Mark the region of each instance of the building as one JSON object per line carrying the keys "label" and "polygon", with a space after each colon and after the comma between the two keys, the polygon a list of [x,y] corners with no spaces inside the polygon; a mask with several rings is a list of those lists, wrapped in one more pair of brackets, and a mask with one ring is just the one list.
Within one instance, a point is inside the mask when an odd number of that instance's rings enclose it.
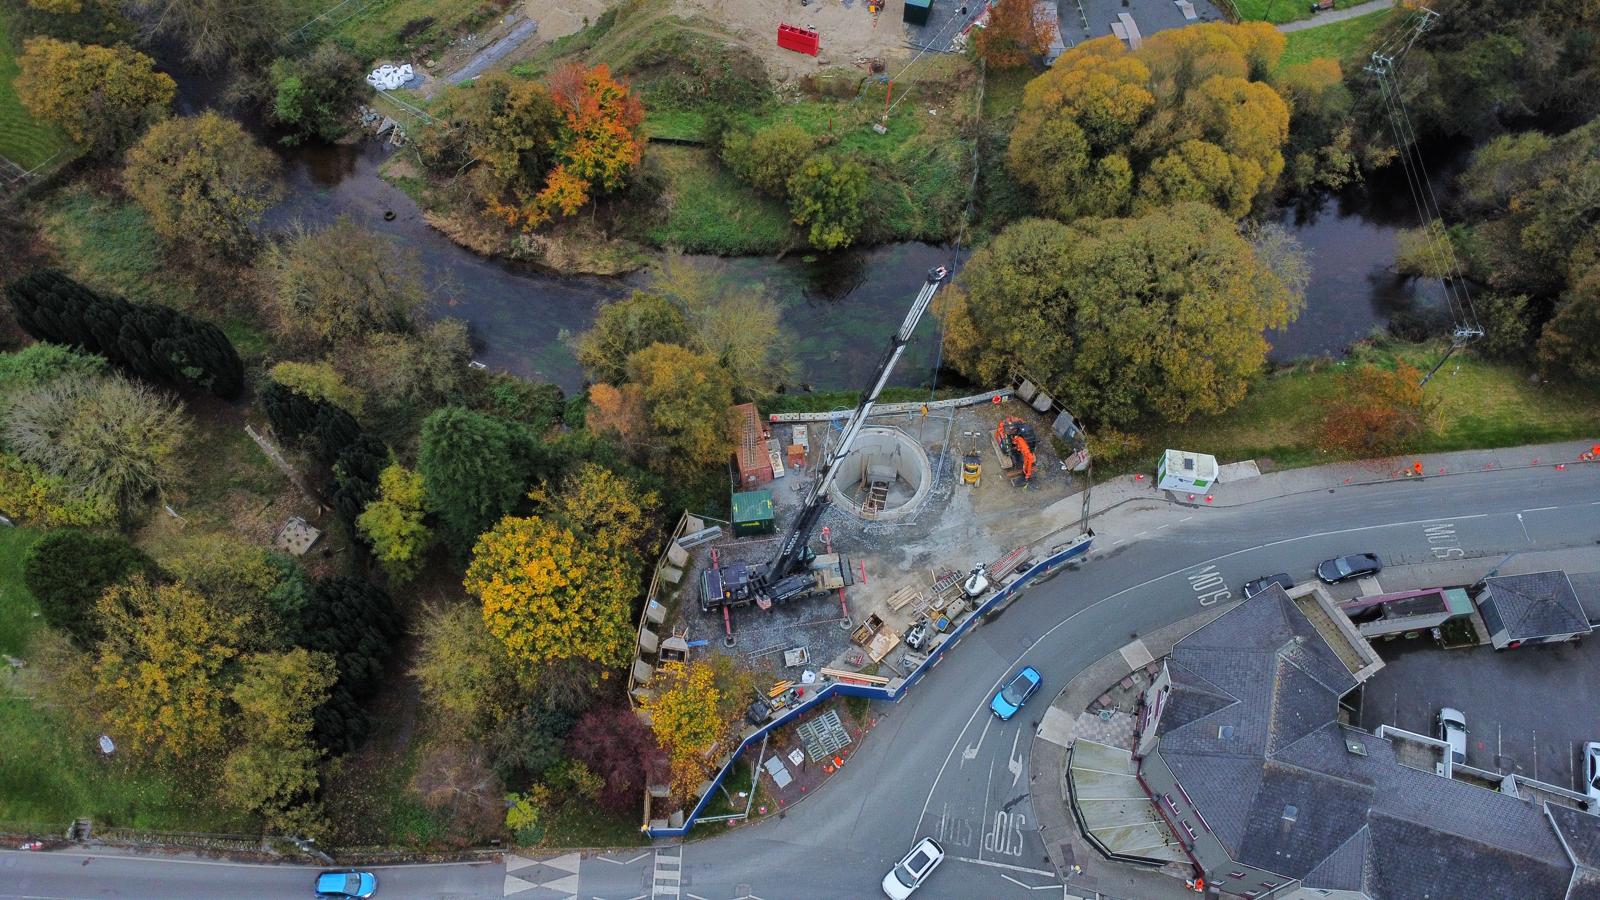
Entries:
{"label": "building", "polygon": [[772,492],[765,490],[734,493],[731,498],[732,528],[734,536],[741,537],[775,533],[775,513]]}
{"label": "building", "polygon": [[[1600,898],[1600,817],[1542,800],[1520,797],[1451,778],[1450,766],[1417,761],[1396,735],[1373,734],[1341,723],[1340,701],[1383,664],[1319,586],[1307,585],[1286,593],[1277,585],[1247,600],[1178,642],[1144,695],[1132,752],[1078,741],[1070,752],[1091,754],[1098,777],[1112,771],[1120,753],[1129,775],[1120,787],[1102,777],[1081,779],[1069,758],[1074,814],[1089,840],[1111,858],[1150,864],[1184,861],[1213,897],[1408,900],[1456,898]],[[1121,793],[1124,820],[1139,818],[1128,803],[1144,802],[1144,818],[1160,827],[1129,843],[1117,829],[1094,829],[1095,794]],[[1167,839],[1158,847],[1150,838],[1158,831]]]}
{"label": "building", "polygon": [[1474,609],[1466,590],[1459,588],[1432,588],[1362,597],[1339,604],[1339,608],[1355,623],[1360,634],[1366,638],[1400,635],[1414,637],[1451,619],[1469,617]]}
{"label": "building", "polygon": [[1591,626],[1570,580],[1564,572],[1558,570],[1520,575],[1486,577],[1474,598],[1496,649],[1511,649],[1526,644],[1551,643],[1572,640],[1589,634]]}
{"label": "building", "polygon": [[741,488],[748,490],[773,481],[775,476],[773,461],[767,443],[767,436],[755,403],[746,403],[731,407],[729,421],[730,431],[734,446]]}

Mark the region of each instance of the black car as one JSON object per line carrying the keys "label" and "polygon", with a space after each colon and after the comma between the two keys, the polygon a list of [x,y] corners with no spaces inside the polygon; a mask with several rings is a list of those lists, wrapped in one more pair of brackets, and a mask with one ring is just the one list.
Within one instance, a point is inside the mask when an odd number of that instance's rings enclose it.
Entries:
{"label": "black car", "polygon": [[1350,579],[1374,575],[1381,571],[1383,566],[1376,554],[1364,553],[1339,557],[1323,561],[1317,568],[1318,577],[1323,581],[1330,584],[1336,583]]}
{"label": "black car", "polygon": [[1246,582],[1243,587],[1244,598],[1248,599],[1266,590],[1271,586],[1275,584],[1287,591],[1295,586],[1294,582],[1286,572],[1273,575],[1263,576]]}

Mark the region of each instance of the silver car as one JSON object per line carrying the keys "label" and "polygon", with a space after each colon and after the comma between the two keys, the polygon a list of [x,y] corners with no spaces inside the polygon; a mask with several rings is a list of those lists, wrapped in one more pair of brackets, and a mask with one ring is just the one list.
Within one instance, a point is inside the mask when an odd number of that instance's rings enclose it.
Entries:
{"label": "silver car", "polygon": [[917,888],[921,886],[944,859],[945,853],[941,845],[932,839],[925,837],[883,878],[882,890],[892,900],[906,900]]}
{"label": "silver car", "polygon": [[1438,717],[1438,737],[1449,745],[1453,763],[1462,764],[1466,763],[1467,736],[1467,727],[1463,713],[1456,709],[1445,707],[1440,710]]}

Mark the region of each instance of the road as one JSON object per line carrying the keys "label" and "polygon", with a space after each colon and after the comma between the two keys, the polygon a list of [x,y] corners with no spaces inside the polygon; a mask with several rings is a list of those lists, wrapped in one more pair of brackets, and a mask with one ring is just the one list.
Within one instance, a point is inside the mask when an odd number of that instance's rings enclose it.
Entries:
{"label": "road", "polygon": [[[1600,534],[1600,466],[1581,466],[1558,474],[1551,469],[1499,470],[1455,477],[1342,488],[1229,508],[1164,508],[1117,518],[1101,529],[1089,564],[1031,589],[1002,615],[981,626],[900,703],[874,705],[881,721],[847,766],[815,796],[778,818],[718,834],[708,826],[686,845],[539,862],[511,858],[488,896],[603,898],[681,897],[708,900],[876,896],[882,875],[920,834],[939,836],[951,857],[918,897],[1022,897],[1059,884],[1047,862],[1028,794],[1028,732],[1047,704],[1037,701],[1008,724],[986,714],[987,699],[1017,665],[1032,663],[1046,678],[1040,697],[1049,697],[1084,667],[1141,635],[1231,598],[1228,590],[1257,575],[1282,571],[1307,579],[1317,561],[1341,553],[1375,549],[1392,566],[1439,560],[1438,525],[1453,527],[1452,558],[1485,558],[1485,568],[1512,551],[1594,545]],[[131,862],[96,860],[94,867],[62,868],[47,855],[1,855],[0,896],[191,896],[163,881],[123,881],[121,873]],[[270,897],[306,878],[304,870],[219,869],[232,891]],[[474,875],[446,884],[449,876],[418,874],[441,883],[406,888],[402,896],[464,896]],[[60,881],[41,881],[33,873],[48,866]],[[11,873],[29,872],[25,890]],[[199,885],[175,867],[172,878]],[[385,886],[404,876],[396,869]]]}

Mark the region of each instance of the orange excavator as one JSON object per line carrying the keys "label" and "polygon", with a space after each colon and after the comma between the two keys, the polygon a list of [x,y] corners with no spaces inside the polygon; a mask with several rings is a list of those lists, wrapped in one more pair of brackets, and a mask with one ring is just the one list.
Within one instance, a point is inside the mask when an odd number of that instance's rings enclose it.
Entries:
{"label": "orange excavator", "polygon": [[1033,427],[1022,419],[1014,417],[1007,417],[998,424],[994,434],[995,440],[1002,453],[1009,457],[1010,467],[1005,474],[1010,477],[1020,474],[1023,485],[1032,481],[1036,459],[1033,449],[1036,439]]}

